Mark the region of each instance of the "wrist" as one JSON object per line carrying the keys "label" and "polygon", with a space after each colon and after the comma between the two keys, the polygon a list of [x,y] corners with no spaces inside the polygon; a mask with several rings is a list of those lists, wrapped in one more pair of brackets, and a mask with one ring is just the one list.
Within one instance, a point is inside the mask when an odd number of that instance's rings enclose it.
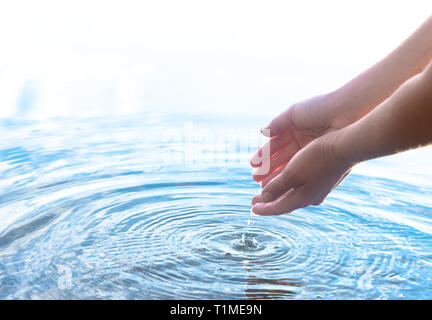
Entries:
{"label": "wrist", "polygon": [[326,95],[326,99],[330,109],[332,116],[332,127],[336,129],[343,128],[357,121],[364,115],[362,111],[363,109],[361,103],[358,96],[352,92],[351,87],[344,86],[334,91],[330,92]]}
{"label": "wrist", "polygon": [[336,160],[342,165],[347,167],[351,167],[361,162],[366,159],[362,159],[358,152],[362,148],[358,144],[360,139],[352,138],[356,135],[355,131],[356,127],[355,124],[353,124],[341,129],[330,132],[333,134],[332,141],[332,152]]}

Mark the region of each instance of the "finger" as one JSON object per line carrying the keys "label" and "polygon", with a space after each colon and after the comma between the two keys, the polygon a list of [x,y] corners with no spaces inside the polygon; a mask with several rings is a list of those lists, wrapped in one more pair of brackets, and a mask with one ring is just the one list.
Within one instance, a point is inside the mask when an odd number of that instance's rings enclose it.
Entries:
{"label": "finger", "polygon": [[304,193],[304,189],[300,187],[301,188],[292,189],[290,190],[274,201],[265,203],[260,202],[253,205],[252,212],[257,215],[267,216],[270,215],[278,215],[291,212],[297,209],[302,208],[310,204],[307,199],[307,195]]}
{"label": "finger", "polygon": [[261,193],[262,197],[265,202],[271,202],[277,199],[283,194],[292,188],[300,187],[300,182],[295,172],[293,174],[291,167],[287,166],[280,174],[272,179],[263,189]]}
{"label": "finger", "polygon": [[261,194],[259,194],[255,195],[252,199],[252,205],[257,204],[255,203],[263,202]]}
{"label": "finger", "polygon": [[267,126],[261,129],[262,134],[268,137],[273,137],[279,135],[283,132],[287,130],[292,124],[292,113],[295,105],[293,105],[273,119]]}
{"label": "finger", "polygon": [[[260,182],[267,176],[277,169],[286,164],[293,156],[298,150],[297,144],[294,142],[289,144],[284,148],[277,153],[270,159],[266,159],[260,168],[255,169],[253,173],[253,178],[256,182]],[[268,168],[266,171],[262,169]]]}
{"label": "finger", "polygon": [[263,188],[275,177],[281,173],[284,169],[286,165],[286,164],[282,166],[274,171],[270,174],[265,177],[260,183],[262,188]]}
{"label": "finger", "polygon": [[287,130],[285,134],[279,136],[273,137],[262,146],[252,157],[250,161],[251,166],[254,167],[258,167],[262,164],[263,160],[262,157],[263,149],[266,150],[270,150],[270,156],[271,156],[290,143],[294,141],[294,136],[291,129]]}

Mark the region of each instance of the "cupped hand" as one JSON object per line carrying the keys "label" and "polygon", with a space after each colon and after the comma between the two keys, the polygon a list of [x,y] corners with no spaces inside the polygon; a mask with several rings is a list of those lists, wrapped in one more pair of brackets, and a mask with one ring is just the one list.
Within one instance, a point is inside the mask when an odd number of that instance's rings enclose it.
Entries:
{"label": "cupped hand", "polygon": [[258,215],[274,215],[286,213],[311,205],[319,205],[333,188],[351,171],[352,164],[338,156],[335,148],[336,144],[335,140],[339,132],[335,131],[326,134],[314,140],[298,151],[286,166],[280,173],[265,185],[261,194],[254,196],[252,200],[253,205],[252,212]]}
{"label": "cupped hand", "polygon": [[336,94],[332,93],[330,94],[320,95],[293,105],[271,121],[269,125],[261,130],[264,134],[272,138],[259,149],[251,159],[251,166],[256,168],[253,173],[253,177],[255,181],[260,182],[263,187],[273,178],[279,174],[294,155],[312,141],[326,133],[345,127],[355,121],[354,115],[350,114],[350,109],[344,108]]}

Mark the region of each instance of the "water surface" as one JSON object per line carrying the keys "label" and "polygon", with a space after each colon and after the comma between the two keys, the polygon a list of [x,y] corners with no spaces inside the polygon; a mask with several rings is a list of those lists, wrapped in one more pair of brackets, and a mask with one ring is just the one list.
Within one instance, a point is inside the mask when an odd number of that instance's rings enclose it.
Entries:
{"label": "water surface", "polygon": [[4,120],[0,123],[0,298],[83,299],[202,299],[430,299],[432,295],[432,174],[429,165],[432,158],[430,149],[371,162],[357,168],[329,197],[322,206],[301,209],[289,215],[274,217],[253,217],[250,221],[251,197],[260,190],[252,180],[247,157],[263,142],[256,132],[261,122],[256,119],[211,119],[189,116],[178,117],[152,114],[138,117],[79,120],[20,121]]}

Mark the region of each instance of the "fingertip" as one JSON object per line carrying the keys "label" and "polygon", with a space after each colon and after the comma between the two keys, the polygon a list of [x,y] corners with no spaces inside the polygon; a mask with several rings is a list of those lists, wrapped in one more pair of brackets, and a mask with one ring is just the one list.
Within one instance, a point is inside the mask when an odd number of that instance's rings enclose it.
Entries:
{"label": "fingertip", "polygon": [[252,214],[256,215],[257,216],[263,215],[261,213],[263,212],[265,208],[265,204],[260,202],[261,203],[258,203],[253,205],[251,210]]}
{"label": "fingertip", "polygon": [[263,202],[261,194],[259,194],[255,195],[252,199],[252,205],[254,205],[258,203]]}
{"label": "fingertip", "polygon": [[258,214],[253,211],[253,207],[251,210],[251,214],[254,216],[262,216]]}
{"label": "fingertip", "polygon": [[262,162],[258,163],[255,163],[252,159],[250,162],[251,167],[254,168],[260,167],[261,163]]}
{"label": "fingertip", "polygon": [[266,137],[268,138],[272,137],[271,132],[271,130],[269,126],[263,126],[260,130],[261,134]]}
{"label": "fingertip", "polygon": [[250,161],[250,165],[254,168],[261,166],[262,162],[261,158],[258,153],[258,152],[254,155],[253,155]]}

